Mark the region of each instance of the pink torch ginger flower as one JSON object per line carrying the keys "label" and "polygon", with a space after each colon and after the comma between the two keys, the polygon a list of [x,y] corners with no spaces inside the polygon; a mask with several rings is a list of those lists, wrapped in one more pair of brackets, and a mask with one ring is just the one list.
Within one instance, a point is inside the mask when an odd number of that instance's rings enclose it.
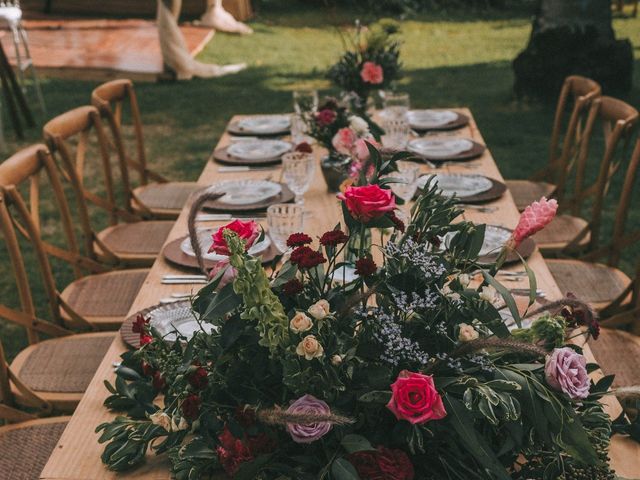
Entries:
{"label": "pink torch ginger flower", "polygon": [[511,242],[514,248],[518,246],[524,240],[541,230],[552,221],[556,214],[559,205],[555,199],[547,200],[544,196],[538,201],[534,202],[523,211],[520,217],[518,224],[511,237]]}

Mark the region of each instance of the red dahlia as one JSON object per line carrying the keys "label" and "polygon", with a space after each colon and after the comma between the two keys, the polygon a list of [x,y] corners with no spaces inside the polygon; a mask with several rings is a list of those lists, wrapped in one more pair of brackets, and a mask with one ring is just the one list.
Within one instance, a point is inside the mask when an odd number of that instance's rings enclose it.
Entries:
{"label": "red dahlia", "polygon": [[337,116],[336,112],[329,108],[325,108],[321,110],[316,114],[316,121],[322,126],[326,126],[332,124],[335,120]]}
{"label": "red dahlia", "polygon": [[201,399],[198,395],[194,394],[189,394],[183,401],[181,405],[181,409],[183,414],[185,418],[189,420],[193,420],[197,419],[200,411]]}
{"label": "red dahlia", "polygon": [[347,242],[349,238],[345,233],[338,229],[335,230],[324,232],[319,241],[321,245],[326,246],[337,246],[338,244],[342,244]]}
{"label": "red dahlia", "polygon": [[205,368],[200,366],[188,376],[188,381],[192,387],[198,390],[205,388],[208,384],[208,373]]}
{"label": "red dahlia", "polygon": [[360,478],[370,480],[413,480],[415,475],[413,466],[407,454],[402,451],[379,446],[375,451],[364,451],[353,453],[347,457],[350,462],[355,468]]}
{"label": "red dahlia", "polygon": [[292,248],[301,246],[312,243],[312,238],[308,235],[304,233],[294,233],[289,236],[287,240],[287,246]]}
{"label": "red dahlia", "polygon": [[326,258],[319,252],[314,250],[307,246],[300,246],[295,249],[292,253],[290,259],[292,263],[298,265],[299,268],[304,269],[308,269],[313,268],[321,264],[326,262]]}
{"label": "red dahlia", "polygon": [[296,279],[292,279],[283,285],[282,290],[283,294],[287,296],[293,296],[303,291],[304,286],[300,280]]}
{"label": "red dahlia", "polygon": [[136,318],[132,325],[132,331],[135,333],[144,333],[149,323],[149,319],[145,319],[143,315],[139,314]]}
{"label": "red dahlia", "polygon": [[377,270],[377,265],[371,258],[365,257],[360,259],[356,260],[355,265],[355,273],[360,276],[365,277],[371,276],[371,275],[375,274]]}
{"label": "red dahlia", "polygon": [[313,149],[309,143],[304,141],[296,145],[295,150],[296,152],[307,153],[313,153]]}

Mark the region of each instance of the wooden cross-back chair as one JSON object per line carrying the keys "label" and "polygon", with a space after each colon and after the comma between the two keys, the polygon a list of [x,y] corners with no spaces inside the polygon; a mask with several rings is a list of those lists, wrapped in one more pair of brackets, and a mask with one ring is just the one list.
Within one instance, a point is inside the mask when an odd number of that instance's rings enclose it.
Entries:
{"label": "wooden cross-back chair", "polygon": [[0,427],[0,480],[32,479],[37,480],[41,472],[68,422],[71,417],[62,417],[38,418],[39,416],[48,414],[52,411],[53,407],[48,401],[35,397],[31,406],[32,413],[27,413],[16,408],[13,392],[11,388],[12,378],[17,380],[4,360],[4,352],[0,340],[0,426],[2,421],[8,424]]}
{"label": "wooden cross-back chair", "polygon": [[[628,219],[632,196],[640,164],[640,140],[638,140],[626,170],[622,192],[616,210],[613,231],[610,239],[578,260],[558,259],[547,259],[548,266],[560,289],[565,293],[571,291],[580,298],[590,303],[604,315],[610,317],[630,311],[640,309],[640,278],[633,279],[617,268],[624,250],[632,245],[636,245],[640,239],[640,228],[635,224],[629,230]],[[622,316],[613,323],[620,326]],[[640,259],[636,269],[640,271]],[[633,315],[624,317],[631,320]]]}
{"label": "wooden cross-back chair", "polygon": [[[69,328],[100,330],[111,330],[119,328],[149,270],[137,269],[118,271],[109,271],[102,265],[80,254],[78,250],[69,209],[56,166],[44,145],[34,145],[19,152],[0,164],[0,225],[14,275],[20,306],[19,310],[0,303],[0,316],[26,328],[30,343],[37,343],[40,334],[58,336],[70,334]],[[60,222],[67,241],[64,247],[54,245],[42,239],[40,228],[40,190],[52,192],[56,208],[60,215]],[[23,254],[27,252],[27,248],[36,261],[28,263],[38,271],[46,298],[50,322],[37,317],[33,299],[34,288],[28,274],[29,270]],[[54,256],[71,265],[77,278],[61,292],[57,288],[49,257]],[[30,196],[27,202],[20,191],[25,189]],[[85,271],[92,274],[84,275]]]}
{"label": "wooden cross-back chair", "polygon": [[[0,164],[0,228],[15,281],[16,298],[5,298],[0,305],[0,317],[25,329],[30,345],[19,353],[9,367],[4,357],[0,357],[0,379],[4,403],[44,408],[45,403],[54,409],[67,412],[75,408],[114,337],[114,333],[106,332],[76,334],[69,328],[74,327],[92,330],[120,326],[146,276],[146,271],[107,272],[83,277],[73,282],[61,294],[56,286],[49,258],[52,254],[69,262],[78,257],[75,248],[56,247],[53,252],[41,238],[39,215],[40,188],[39,180],[48,179],[41,191],[52,191],[55,206],[66,223],[70,217],[56,168],[44,145],[35,145],[19,152]],[[45,297],[43,304],[48,319],[43,318],[36,308],[36,291]],[[94,264],[90,262],[76,261],[74,265],[78,271]],[[133,290],[123,297],[124,285],[128,285]],[[29,200],[24,200],[21,190],[28,190]],[[41,281],[34,286],[34,277],[38,273]],[[52,338],[41,342],[41,334]],[[68,229],[63,227],[63,231],[73,238]],[[30,275],[29,270],[38,271]]]}
{"label": "wooden cross-back chair", "polygon": [[586,117],[593,100],[601,95],[601,87],[596,81],[576,75],[565,78],[556,107],[550,145],[549,158],[547,165],[535,173],[527,180],[507,180],[506,183],[519,210],[523,210],[528,205],[544,196],[548,197],[553,196],[561,197],[568,177],[575,164],[575,159],[581,144],[589,141],[588,135],[584,130]]}
{"label": "wooden cross-back chair", "polygon": [[[113,143],[120,156],[125,159],[126,172],[121,176],[125,192],[127,208],[147,218],[176,219],[190,195],[201,187],[196,182],[169,182],[166,178],[149,168],[147,161],[143,136],[143,126],[133,83],[127,79],[117,79],[98,86],[91,94],[92,104],[97,108],[110,127]],[[127,148],[123,128],[123,110],[128,107],[133,130],[133,148]],[[133,188],[131,181],[131,172],[136,172],[139,179],[139,187]]]}
{"label": "wooden cross-back chair", "polygon": [[[573,255],[596,250],[599,246],[602,215],[605,198],[613,178],[628,157],[628,151],[635,134],[635,127],[639,118],[638,111],[623,101],[606,96],[593,99],[585,127],[585,135],[592,139],[588,142],[582,142],[577,156],[575,168],[575,179],[573,191],[565,193],[559,200],[560,214],[543,230],[534,236],[537,245],[546,256],[560,256]],[[601,124],[604,138],[604,150],[599,160],[595,182],[587,186],[587,168],[589,164],[590,150],[594,142],[592,135],[597,124]],[[584,206],[588,207],[588,218],[581,217]]]}
{"label": "wooden cross-back chair", "polygon": [[[98,110],[90,105],[71,110],[49,121],[43,128],[45,139],[55,158],[59,161],[61,168],[75,191],[78,207],[78,212],[88,254],[92,258],[106,264],[121,267],[133,267],[150,266],[158,255],[173,225],[171,221],[144,221],[138,216],[119,206],[117,202],[113,168],[109,145]],[[100,231],[94,229],[89,212],[87,202],[106,212],[110,226]],[[86,185],[86,177],[91,173],[91,169],[97,169],[101,174],[105,194],[101,195]],[[121,155],[116,155],[119,173],[123,176],[127,175],[125,160]],[[98,153],[87,155],[92,137],[96,140]]]}

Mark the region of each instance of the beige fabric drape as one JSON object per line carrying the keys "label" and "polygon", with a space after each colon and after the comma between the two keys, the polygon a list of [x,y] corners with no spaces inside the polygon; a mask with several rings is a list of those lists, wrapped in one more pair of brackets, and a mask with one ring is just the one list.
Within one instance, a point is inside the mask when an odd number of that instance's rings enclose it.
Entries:
{"label": "beige fabric drape", "polygon": [[213,28],[217,30],[229,33],[236,33],[244,35],[253,33],[253,30],[247,25],[238,21],[227,11],[223,7],[222,0],[207,0],[207,7],[206,11],[201,17],[198,23],[199,25]]}
{"label": "beige fabric drape", "polygon": [[176,18],[162,0],[157,0],[157,25],[161,50],[164,63],[175,72],[178,80],[188,80],[195,76],[204,78],[217,77],[239,72],[247,67],[245,63],[228,65],[206,64],[193,59],[188,49],[184,38],[179,28]]}

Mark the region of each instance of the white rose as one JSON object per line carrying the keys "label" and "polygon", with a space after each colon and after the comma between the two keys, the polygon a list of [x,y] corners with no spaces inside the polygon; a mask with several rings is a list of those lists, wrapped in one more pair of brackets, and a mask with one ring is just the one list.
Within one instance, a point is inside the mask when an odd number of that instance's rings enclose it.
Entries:
{"label": "white rose", "polygon": [[490,285],[482,287],[482,290],[479,295],[480,298],[488,302],[493,304],[493,303],[496,299],[497,293],[496,289],[493,286]]}
{"label": "white rose", "polygon": [[290,327],[293,332],[298,333],[306,332],[312,328],[313,324],[312,320],[303,312],[297,312],[290,322]]}
{"label": "white rose", "polygon": [[321,344],[319,343],[314,335],[308,335],[303,338],[301,342],[297,345],[296,352],[299,356],[304,356],[306,360],[312,360],[313,358],[317,358],[323,355],[324,350]]}
{"label": "white rose", "polygon": [[461,274],[458,276],[458,280],[459,282],[463,288],[467,288],[470,283],[471,280],[469,275],[467,274]]}
{"label": "white rose", "polygon": [[369,125],[365,120],[360,117],[356,116],[350,116],[349,119],[349,125],[352,130],[354,130],[357,135],[361,137],[369,133]]}
{"label": "white rose", "polygon": [[153,414],[148,417],[154,425],[158,425],[165,429],[166,431],[171,432],[171,419],[168,414],[167,414],[160,409]]}
{"label": "white rose", "polygon": [[479,332],[471,325],[462,322],[459,326],[459,333],[458,338],[460,342],[468,342],[479,338]]}
{"label": "white rose", "polygon": [[340,366],[343,360],[343,356],[336,354],[331,357],[331,363],[335,366]]}
{"label": "white rose", "polygon": [[317,320],[321,320],[327,316],[330,312],[330,306],[327,300],[322,299],[309,307],[308,312],[313,317]]}

